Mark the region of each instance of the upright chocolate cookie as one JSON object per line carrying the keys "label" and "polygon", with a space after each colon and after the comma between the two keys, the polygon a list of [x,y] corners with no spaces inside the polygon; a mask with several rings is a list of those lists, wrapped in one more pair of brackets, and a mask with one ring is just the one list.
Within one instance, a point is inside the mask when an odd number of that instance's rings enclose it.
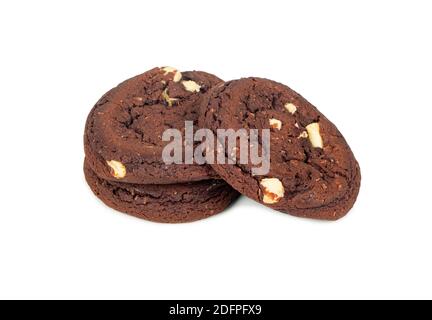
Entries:
{"label": "upright chocolate cookie", "polygon": [[200,125],[210,129],[214,134],[219,129],[260,129],[259,148],[263,143],[263,129],[270,129],[270,165],[268,174],[254,177],[252,170],[255,166],[250,163],[239,163],[239,149],[233,154],[223,150],[218,150],[226,159],[231,158],[236,164],[216,164],[212,166],[220,176],[241,193],[274,209],[294,215],[311,218],[333,220],[340,218],[350,210],[356,200],[360,186],[360,170],[356,159],[342,135],[332,123],[312,105],[298,94],[286,86],[266,79],[250,78],[228,82],[213,89],[203,107]]}
{"label": "upright chocolate cookie", "polygon": [[208,73],[197,71],[181,73],[174,68],[166,67],[156,68],[124,82],[104,95],[90,113],[86,125],[84,142],[86,155],[89,164],[99,177],[108,180],[120,180],[128,183],[151,184],[167,184],[187,182],[218,178],[210,166],[194,164],[174,164],[168,165],[162,160],[163,149],[170,141],[162,141],[163,134],[166,129],[179,129],[184,137],[185,129],[185,121],[192,121],[195,125],[198,120],[199,109],[204,94],[213,86],[223,81]]}
{"label": "upright chocolate cookie", "polygon": [[137,217],[156,222],[169,223],[179,223],[190,222],[206,218],[222,212],[240,195],[222,180],[209,180],[183,184],[163,185],[137,185],[105,180],[98,177],[85,161],[84,170],[86,179],[90,187],[97,197],[110,207],[114,209]]}

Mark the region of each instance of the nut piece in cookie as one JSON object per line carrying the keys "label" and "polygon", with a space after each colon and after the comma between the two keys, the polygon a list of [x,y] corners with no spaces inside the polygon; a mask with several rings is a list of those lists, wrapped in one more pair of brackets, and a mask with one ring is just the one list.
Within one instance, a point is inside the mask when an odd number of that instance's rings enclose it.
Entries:
{"label": "nut piece in cookie", "polygon": [[273,119],[269,119],[269,123],[271,128],[274,129],[281,130],[282,126],[282,122],[280,120],[272,118]]}
{"label": "nut piece in cookie", "polygon": [[171,73],[173,74],[173,80],[174,82],[178,82],[182,79],[182,75],[181,72],[176,69],[177,68],[169,67],[168,66],[166,67],[160,68],[165,72],[164,75],[167,75]]}
{"label": "nut piece in cookie", "polygon": [[182,83],[186,90],[190,92],[196,93],[200,92],[201,88],[201,86],[197,83],[195,81],[189,80],[187,81],[182,81]]}
{"label": "nut piece in cookie", "polygon": [[275,178],[266,178],[261,180],[260,184],[262,189],[263,195],[263,202],[267,204],[273,204],[277,203],[284,197],[284,193],[285,191],[282,183],[279,179]]}
{"label": "nut piece in cookie", "polygon": [[112,174],[115,178],[120,179],[124,178],[126,175],[126,168],[121,162],[113,160],[109,161],[107,161],[107,163],[111,169]]}
{"label": "nut piece in cookie", "polygon": [[314,148],[323,148],[323,140],[320,133],[320,128],[319,123],[312,123],[306,127],[306,129],[308,133],[309,139],[311,143]]}

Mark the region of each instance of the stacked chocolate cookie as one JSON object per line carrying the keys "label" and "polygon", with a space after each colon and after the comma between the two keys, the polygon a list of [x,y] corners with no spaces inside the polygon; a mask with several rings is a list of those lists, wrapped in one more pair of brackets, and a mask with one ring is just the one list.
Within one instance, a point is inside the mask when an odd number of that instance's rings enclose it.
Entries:
{"label": "stacked chocolate cookie", "polygon": [[[172,67],[154,69],[126,81],[104,95],[97,103],[88,117],[85,132],[85,176],[93,192],[107,205],[117,210],[152,221],[173,223],[195,221],[221,212],[238,197],[239,192],[269,207],[294,215],[312,218],[333,220],[344,216],[354,204],[360,187],[360,170],[352,152],[337,128],[306,100],[286,86],[265,79],[249,78],[225,83],[214,75],[198,71],[182,73]],[[186,122],[192,125],[192,129],[204,128],[216,135],[219,129],[239,129],[270,130],[269,170],[260,176],[253,173],[253,164],[240,162],[240,150],[236,147],[234,152],[221,151],[218,145],[207,145],[202,154],[227,159],[210,164],[186,161],[185,148],[181,151],[181,161],[167,161],[166,147],[171,141],[163,135],[171,129],[179,133],[180,146],[185,146]],[[200,147],[197,142],[192,141],[190,147],[193,151]]]}
{"label": "stacked chocolate cookie", "polygon": [[165,164],[162,155],[166,142],[161,139],[166,129],[177,129],[184,135],[185,120],[197,125],[200,107],[205,94],[214,86],[223,81],[208,73],[198,71],[181,73],[173,68],[167,67],[154,69],[124,82],[104,95],[97,103],[88,117],[85,132],[85,152],[86,156],[84,168],[86,179],[94,193],[107,205],[117,210],[153,221],[174,223],[195,221],[223,211],[239,194],[216,174],[209,165],[187,164]]}

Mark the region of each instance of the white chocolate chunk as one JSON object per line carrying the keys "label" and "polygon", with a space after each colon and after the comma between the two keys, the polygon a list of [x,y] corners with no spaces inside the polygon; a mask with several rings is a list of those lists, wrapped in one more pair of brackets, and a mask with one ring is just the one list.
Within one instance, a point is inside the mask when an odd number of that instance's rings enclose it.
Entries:
{"label": "white chocolate chunk", "polygon": [[308,138],[308,133],[305,131],[303,131],[299,136],[298,138],[300,139],[303,138],[305,139]]}
{"label": "white chocolate chunk", "polygon": [[173,79],[174,82],[179,82],[182,78],[182,74],[178,71],[177,71],[174,76]]}
{"label": "white chocolate chunk", "polygon": [[109,161],[107,161],[107,163],[112,170],[111,169],[112,174],[115,178],[120,179],[124,178],[126,175],[126,168],[121,162],[113,160]]}
{"label": "white chocolate chunk", "polygon": [[168,89],[165,89],[162,94],[162,98],[166,101],[169,107],[172,107],[174,102],[179,100],[176,98],[170,98],[168,93]]}
{"label": "white chocolate chunk", "polygon": [[165,76],[171,73],[173,73],[174,74],[173,79],[174,82],[179,82],[181,80],[182,76],[181,72],[176,69],[177,68],[169,67],[164,67],[160,69],[165,72],[164,74]]}
{"label": "white chocolate chunk", "polygon": [[261,180],[260,184],[262,188],[263,196],[263,202],[267,204],[273,204],[277,203],[284,197],[284,193],[285,191],[282,183],[279,179],[275,178],[266,178]]}
{"label": "white chocolate chunk", "polygon": [[275,129],[280,130],[282,126],[282,121],[278,120],[279,119],[271,118],[273,119],[269,119],[269,123],[271,128]]}
{"label": "white chocolate chunk", "polygon": [[297,107],[294,104],[290,103],[286,103],[284,106],[287,111],[292,114],[293,114],[297,111]]}
{"label": "white chocolate chunk", "polygon": [[311,143],[314,148],[323,148],[323,140],[320,133],[320,128],[319,123],[312,123],[307,126],[306,129],[308,133],[309,139]]}
{"label": "white chocolate chunk", "polygon": [[195,81],[189,80],[187,81],[182,81],[182,83],[186,90],[190,92],[196,92],[194,93],[200,92],[201,88],[201,86],[197,83]]}

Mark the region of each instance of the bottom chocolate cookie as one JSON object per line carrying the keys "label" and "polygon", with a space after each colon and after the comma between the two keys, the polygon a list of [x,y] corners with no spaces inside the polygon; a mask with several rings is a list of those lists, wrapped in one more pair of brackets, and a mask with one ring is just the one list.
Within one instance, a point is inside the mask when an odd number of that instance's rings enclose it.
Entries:
{"label": "bottom chocolate cookie", "polygon": [[190,222],[206,218],[221,212],[229,206],[234,200],[238,198],[239,194],[222,180],[208,180],[182,184],[160,185],[142,185],[108,181],[100,178],[91,170],[89,166],[85,163],[84,168],[85,176],[88,184],[97,197],[108,206],[116,210],[144,219],[151,221],[165,223],[181,223]]}

